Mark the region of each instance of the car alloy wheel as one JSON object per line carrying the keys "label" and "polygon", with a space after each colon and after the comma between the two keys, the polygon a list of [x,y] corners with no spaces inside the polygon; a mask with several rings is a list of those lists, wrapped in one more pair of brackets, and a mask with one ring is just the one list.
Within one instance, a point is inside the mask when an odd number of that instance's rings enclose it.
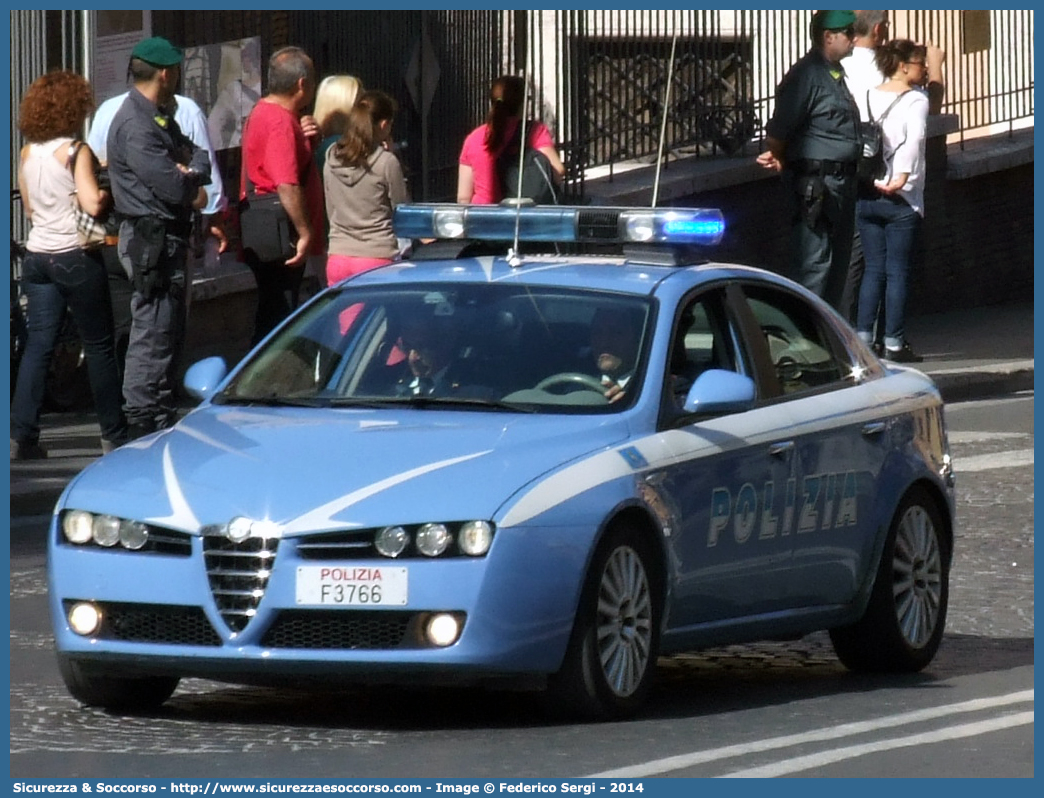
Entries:
{"label": "car alloy wheel", "polygon": [[943,566],[941,552],[932,520],[923,507],[915,505],[908,509],[899,522],[893,557],[893,586],[896,615],[901,633],[909,646],[920,649],[926,645],[937,625],[942,601]]}
{"label": "car alloy wheel", "polygon": [[852,625],[830,630],[830,637],[838,657],[846,667],[858,671],[889,672],[914,672],[923,669],[933,658],[942,640],[948,602],[948,582],[950,562],[949,538],[934,498],[923,488],[915,487],[907,493],[896,512],[887,537],[872,592],[863,617]]}
{"label": "car alloy wheel", "polygon": [[636,713],[644,702],[654,676],[659,645],[659,625],[662,614],[662,580],[653,542],[649,535],[624,523],[619,523],[607,532],[594,554],[580,599],[573,630],[561,669],[550,677],[548,685],[553,712],[589,719],[611,719],[628,717]]}
{"label": "car alloy wheel", "polygon": [[648,579],[640,555],[630,547],[615,548],[604,568],[599,589],[597,608],[596,635],[599,659],[607,685],[615,695],[626,698],[634,694],[640,684],[647,668],[651,666],[650,659],[652,640],[652,598]]}

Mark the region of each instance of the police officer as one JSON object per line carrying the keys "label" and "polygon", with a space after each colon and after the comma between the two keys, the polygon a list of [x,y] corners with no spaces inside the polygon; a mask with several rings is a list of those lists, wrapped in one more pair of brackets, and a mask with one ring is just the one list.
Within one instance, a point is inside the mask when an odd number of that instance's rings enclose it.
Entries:
{"label": "police officer", "polygon": [[784,188],[792,204],[791,235],[792,277],[840,311],[851,251],[857,186],[856,167],[861,148],[858,108],[845,84],[841,59],[849,55],[853,46],[855,15],[851,10],[820,10],[814,14],[811,25],[812,49],[791,68],[777,87],[775,113],[766,128],[768,150],[756,158],[761,166],[782,173]]}
{"label": "police officer", "polygon": [[175,360],[184,337],[185,265],[193,209],[203,207],[207,197],[202,187],[210,180],[211,167],[208,153],[186,137],[168,111],[180,76],[182,51],[160,36],[140,41],[132,50],[130,68],[133,86],[110,126],[106,147],[116,216],[120,220],[118,254],[134,283],[131,305],[132,317],[123,384],[125,409],[133,438],[172,425],[177,418],[173,382]]}

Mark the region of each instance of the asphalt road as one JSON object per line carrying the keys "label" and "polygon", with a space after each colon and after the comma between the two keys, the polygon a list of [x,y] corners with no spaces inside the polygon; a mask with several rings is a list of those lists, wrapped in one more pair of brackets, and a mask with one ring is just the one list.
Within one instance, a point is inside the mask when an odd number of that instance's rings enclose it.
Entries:
{"label": "asphalt road", "polygon": [[17,778],[223,777],[360,778],[487,778],[612,776],[636,780],[655,777],[764,776],[1028,777],[1033,775],[1033,395],[1024,395],[947,406],[958,484],[958,528],[947,634],[936,660],[925,672],[903,678],[850,675],[836,660],[824,633],[793,642],[735,646],[660,660],[659,685],[646,714],[634,721],[581,726],[550,721],[532,695],[464,690],[381,690],[322,693],[235,687],[188,679],[160,712],[146,716],[117,716],[80,708],[63,689],[54,661],[46,601],[43,539],[45,515],[12,517],[11,606],[11,776]]}

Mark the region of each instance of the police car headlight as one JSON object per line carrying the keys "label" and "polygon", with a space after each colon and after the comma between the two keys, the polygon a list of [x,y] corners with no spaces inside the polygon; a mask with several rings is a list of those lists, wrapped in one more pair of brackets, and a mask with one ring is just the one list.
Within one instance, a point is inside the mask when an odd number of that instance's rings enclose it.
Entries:
{"label": "police car headlight", "polygon": [[92,535],[94,542],[103,547],[111,547],[115,545],[119,542],[120,534],[120,519],[110,515],[96,515],[92,525]]}
{"label": "police car headlight", "polygon": [[85,544],[91,541],[92,536],[93,514],[84,511],[74,510],[64,514],[62,521],[62,530],[65,537],[70,543],[79,544]]}
{"label": "police car headlight", "polygon": [[452,535],[444,524],[438,523],[430,523],[424,525],[417,531],[415,541],[418,550],[427,557],[436,557],[444,553],[452,542]]}
{"label": "police car headlight", "polygon": [[463,553],[472,556],[480,556],[485,554],[490,548],[492,537],[492,527],[487,521],[470,521],[463,524],[458,532],[457,545]]}
{"label": "police car headlight", "polygon": [[399,526],[381,528],[375,537],[374,546],[382,556],[393,558],[400,556],[408,546],[410,538],[406,530]]}
{"label": "police car headlight", "polygon": [[130,550],[140,550],[146,543],[149,536],[148,527],[144,524],[140,522],[123,520],[120,524],[119,529],[119,541],[122,546]]}

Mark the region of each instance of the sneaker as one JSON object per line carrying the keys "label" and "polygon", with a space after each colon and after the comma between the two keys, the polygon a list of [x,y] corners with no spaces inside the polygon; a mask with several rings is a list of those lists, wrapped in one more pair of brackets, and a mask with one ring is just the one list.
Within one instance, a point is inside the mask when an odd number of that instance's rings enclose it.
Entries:
{"label": "sneaker", "polygon": [[890,361],[898,363],[916,363],[923,362],[924,358],[913,351],[910,347],[908,343],[904,343],[902,347],[898,349],[893,349],[889,347],[885,347],[884,352],[884,358]]}
{"label": "sneaker", "polygon": [[22,442],[12,439],[10,441],[10,460],[34,460],[45,459],[49,456],[46,450],[38,441],[26,442]]}

